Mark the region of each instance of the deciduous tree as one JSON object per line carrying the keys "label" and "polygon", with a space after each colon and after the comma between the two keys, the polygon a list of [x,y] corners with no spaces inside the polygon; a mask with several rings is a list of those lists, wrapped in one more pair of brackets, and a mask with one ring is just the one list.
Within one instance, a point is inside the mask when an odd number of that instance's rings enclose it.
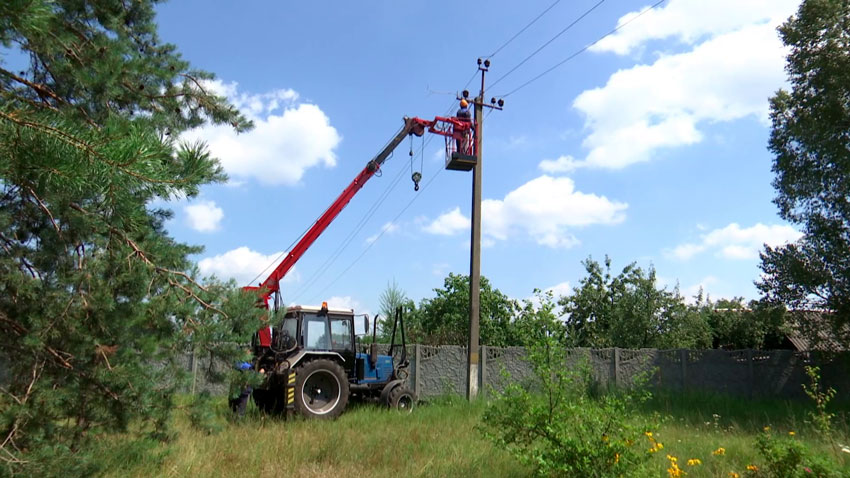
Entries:
{"label": "deciduous tree", "polygon": [[850,340],[850,214],[850,63],[850,4],[842,0],[804,0],[796,14],[779,28],[782,41],[790,48],[786,66],[791,90],[780,90],[770,101],[772,126],[769,148],[775,155],[773,170],[775,174],[776,203],[781,217],[800,226],[804,234],[795,244],[766,248],[761,257],[764,274],[758,285],[767,300],[784,304],[792,309],[813,308],[827,310],[835,336]]}

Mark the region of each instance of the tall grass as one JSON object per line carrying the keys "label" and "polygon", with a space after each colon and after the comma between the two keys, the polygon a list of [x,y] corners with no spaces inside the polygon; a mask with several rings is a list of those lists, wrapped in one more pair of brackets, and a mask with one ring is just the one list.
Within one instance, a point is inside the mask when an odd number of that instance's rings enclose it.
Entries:
{"label": "tall grass", "polygon": [[[162,453],[151,455],[151,448],[123,448],[119,436],[103,441],[103,461],[110,470],[108,477],[246,477],[257,478],[291,476],[302,478],[332,476],[357,477],[530,477],[531,469],[517,462],[506,450],[496,449],[477,428],[486,403],[468,403],[459,398],[447,398],[418,407],[412,414],[402,414],[369,404],[354,404],[336,421],[279,420],[266,417],[252,408],[243,420],[231,422],[223,402],[217,410],[223,432],[208,434],[190,427],[186,413],[178,412],[174,423],[179,435],[169,446],[154,448]],[[653,434],[665,447],[652,458],[660,477],[667,476],[667,453],[678,457],[689,478],[727,478],[732,471],[741,472],[761,458],[753,445],[755,437],[767,425],[777,436],[788,437],[791,431],[811,448],[830,456],[850,474],[850,455],[833,447],[836,442],[850,445],[847,404],[837,408],[835,441],[821,437],[807,421],[808,403],[773,400],[740,400],[718,394],[658,394],[642,409],[642,413],[659,415],[662,425]],[[684,465],[689,458],[698,458],[703,464],[693,467]],[[726,449],[723,455],[711,454],[720,447]]]}
{"label": "tall grass", "polygon": [[354,478],[462,476],[467,477],[526,477],[529,471],[502,450],[497,450],[475,430],[484,407],[483,403],[468,404],[460,400],[447,400],[419,407],[410,415],[393,412],[371,404],[353,405],[337,421],[297,420],[283,421],[266,417],[251,409],[243,420],[227,425],[223,432],[209,435],[191,428],[185,418],[178,418],[176,425],[179,435],[170,453],[158,460],[132,462],[123,456],[124,451],[116,450],[104,456],[112,469],[109,476],[120,477],[146,477],[153,476],[176,477],[198,476],[211,477],[249,477],[254,478],[296,476],[300,478],[337,476]]}

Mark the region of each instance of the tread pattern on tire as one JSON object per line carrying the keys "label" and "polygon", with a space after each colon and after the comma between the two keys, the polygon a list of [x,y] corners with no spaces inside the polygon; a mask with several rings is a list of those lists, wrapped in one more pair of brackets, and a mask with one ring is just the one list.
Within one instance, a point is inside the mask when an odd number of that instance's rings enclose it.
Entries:
{"label": "tread pattern on tire", "polygon": [[[331,360],[323,359],[318,359],[306,363],[300,366],[296,372],[295,405],[296,412],[301,416],[306,418],[333,419],[338,417],[346,408],[349,398],[349,385],[345,371],[338,363]],[[305,382],[313,373],[319,371],[325,371],[329,372],[335,376],[339,383],[339,399],[335,407],[326,413],[322,414],[317,414],[311,411],[303,401],[303,389]]]}
{"label": "tread pattern on tire", "polygon": [[411,401],[411,405],[409,411],[412,411],[415,407],[417,400],[415,393],[406,386],[401,385],[394,388],[391,392],[389,396],[389,408],[397,410],[399,401],[402,397],[406,395],[410,397]]}

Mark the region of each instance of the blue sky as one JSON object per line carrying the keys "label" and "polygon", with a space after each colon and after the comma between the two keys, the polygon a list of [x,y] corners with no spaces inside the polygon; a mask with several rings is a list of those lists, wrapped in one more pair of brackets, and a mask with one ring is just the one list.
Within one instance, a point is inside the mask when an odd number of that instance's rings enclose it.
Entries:
{"label": "blue sky", "polygon": [[[797,9],[797,0],[669,0],[547,75],[505,97],[505,110],[487,115],[484,130],[482,273],[501,291],[514,298],[528,298],[535,287],[564,293],[584,275],[582,259],[611,257],[616,273],[629,262],[655,266],[661,282],[692,296],[701,285],[714,298],[738,296],[754,298],[761,244],[782,244],[800,234],[778,218],[773,200],[771,156],[767,149],[769,96],[784,85],[784,51],[774,28]],[[210,87],[229,97],[256,121],[256,130],[239,136],[220,126],[187,132],[185,140],[205,139],[230,175],[230,183],[206,187],[196,199],[171,203],[176,215],[167,228],[180,241],[206,246],[197,259],[204,273],[234,278],[245,285],[287,248],[318,216],[400,127],[403,115],[430,118],[456,109],[454,98],[476,71],[476,58],[489,55],[554,1],[514,2],[300,2],[180,0],[158,8],[161,38],[174,44],[193,65],[218,75]],[[425,144],[414,139],[414,169],[422,169],[424,188],[414,193],[407,140],[385,164],[382,175],[371,180],[290,273],[282,286],[286,303],[314,304],[323,301],[369,313],[379,310],[379,295],[393,279],[416,301],[429,296],[449,272],[468,274],[471,174],[443,170],[442,139],[435,136]],[[607,0],[511,74],[503,76],[599,0],[563,1],[492,58],[486,97],[506,94],[648,7],[648,1]],[[477,92],[478,78],[468,86]]]}

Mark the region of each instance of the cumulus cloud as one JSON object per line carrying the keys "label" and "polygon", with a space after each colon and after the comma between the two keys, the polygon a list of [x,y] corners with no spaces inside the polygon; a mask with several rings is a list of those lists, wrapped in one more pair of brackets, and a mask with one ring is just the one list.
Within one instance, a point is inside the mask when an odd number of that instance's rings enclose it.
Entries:
{"label": "cumulus cloud", "polygon": [[703,235],[700,242],[682,244],[666,252],[667,256],[681,260],[687,260],[698,254],[713,251],[717,257],[736,260],[755,259],[764,244],[776,246],[795,241],[801,237],[802,233],[787,225],[766,225],[758,223],[748,228],[743,228],[736,223],[732,223],[725,227],[713,230]]}
{"label": "cumulus cloud", "polygon": [[237,181],[251,179],[265,184],[292,185],[300,181],[307,169],[318,166],[335,167],[337,159],[334,151],[342,138],[323,111],[316,104],[300,103],[298,93],[290,89],[276,90],[268,93],[255,95],[239,92],[237,83],[226,83],[216,80],[205,83],[207,87],[227,98],[254,122],[255,128],[246,133],[238,134],[227,125],[207,125],[187,132],[180,136],[182,140],[192,142],[201,140],[207,143],[213,156],[217,157],[228,174]]}
{"label": "cumulus cloud", "polygon": [[585,158],[577,161],[559,160],[562,168],[590,167],[616,169],[652,159],[656,150],[696,144],[705,138],[701,129],[706,124],[731,121],[751,117],[767,122],[768,97],[785,82],[784,63],[786,51],[775,30],[779,22],[793,13],[798,1],[785,0],[719,1],[682,0],[670,2],[664,9],[650,12],[618,33],[597,44],[595,50],[628,53],[652,40],[672,37],[693,48],[677,54],[657,53],[652,64],[641,64],[613,73],[604,86],[585,91],[574,100],[573,106],[584,114],[588,134],[582,143],[589,151]]}
{"label": "cumulus cloud", "polygon": [[381,235],[386,234],[391,234],[399,230],[399,226],[392,222],[387,222],[381,227],[380,232],[367,238],[366,241],[369,244],[375,242]]}
{"label": "cumulus cloud", "polygon": [[[222,279],[235,279],[239,285],[248,285],[258,274],[262,274],[256,282],[264,280],[274,267],[279,263],[283,256],[281,252],[277,252],[267,255],[252,250],[243,246],[218,255],[201,259],[198,263],[198,267],[204,276],[214,275]],[[284,278],[282,283],[294,283],[300,281],[300,275],[294,266]],[[255,282],[249,285],[256,285]]]}
{"label": "cumulus cloud", "polygon": [[453,235],[459,232],[469,229],[471,220],[462,214],[459,207],[455,207],[454,209],[441,215],[424,227],[423,230],[431,234],[440,235]]}
{"label": "cumulus cloud", "polygon": [[[776,24],[791,15],[799,4],[801,0],[748,0],[744,2],[737,0],[715,0],[708,2],[701,0],[670,0],[664,7],[651,10],[644,13],[639,20],[600,41],[590,48],[593,52],[611,52],[621,55],[628,54],[641,47],[648,41],[669,38],[673,38],[684,44],[693,44],[706,38],[734,31],[751,24],[767,23]],[[640,12],[635,11],[622,16],[618,21],[618,26],[626,23],[635,18]]]}
{"label": "cumulus cloud", "polygon": [[217,207],[214,201],[203,201],[192,204],[186,205],[184,209],[189,225],[192,229],[201,232],[212,232],[220,229],[220,223],[224,216],[224,212],[221,208]]}
{"label": "cumulus cloud", "polygon": [[561,156],[555,160],[544,160],[539,163],[538,168],[547,173],[554,174],[568,172],[572,171],[578,166],[578,162],[571,156],[565,155],[566,156]]}
{"label": "cumulus cloud", "polygon": [[[482,231],[486,240],[499,241],[518,236],[529,237],[539,244],[554,248],[565,248],[575,246],[579,242],[570,231],[575,228],[598,224],[610,225],[622,222],[625,218],[626,203],[612,201],[605,197],[576,191],[573,180],[564,176],[556,178],[544,175],[530,181],[507,194],[504,199],[487,199],[482,202]],[[456,208],[440,216],[425,227],[424,231],[434,234],[452,235],[469,228],[469,219],[460,212],[460,208]]]}

